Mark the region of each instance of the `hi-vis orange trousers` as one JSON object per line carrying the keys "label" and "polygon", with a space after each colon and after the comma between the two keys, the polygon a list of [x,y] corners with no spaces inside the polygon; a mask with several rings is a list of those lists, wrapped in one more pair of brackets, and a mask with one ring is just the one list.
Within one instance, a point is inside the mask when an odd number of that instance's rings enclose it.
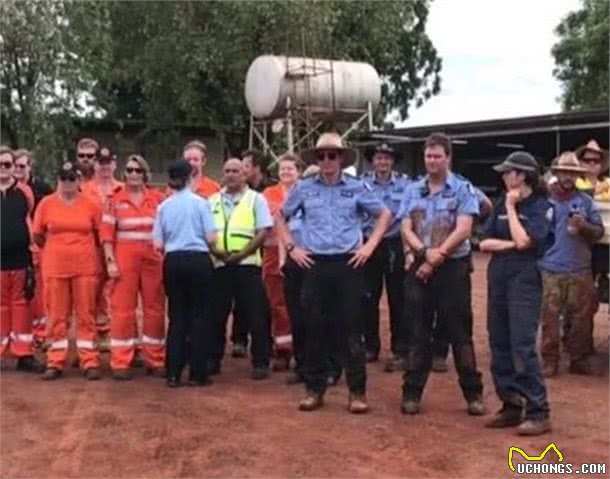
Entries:
{"label": "hi-vis orange trousers", "polygon": [[1,289],[0,293],[0,352],[2,357],[10,351],[14,357],[29,356],[33,354],[32,340],[33,342],[31,317],[28,304],[25,298],[25,287],[26,269],[8,270],[1,271],[0,282]]}
{"label": "hi-vis orange trousers", "polygon": [[110,332],[111,366],[112,370],[128,369],[134,358],[138,341],[138,332],[136,314],[139,292],[142,298],[143,318],[141,346],[145,367],[156,369],[164,366],[165,358],[165,295],[162,282],[162,258],[154,249],[150,241],[117,241],[115,248],[115,255],[120,276],[112,281],[110,298],[111,312]]}
{"label": "hi-vis orange trousers", "polygon": [[264,247],[262,275],[266,293],[268,298],[271,312],[271,326],[276,352],[282,355],[291,355],[293,350],[292,342],[291,325],[285,300],[283,284],[283,277],[279,268],[279,250],[277,246],[268,246]]}
{"label": "hi-vis orange trousers", "polygon": [[32,319],[32,330],[35,341],[39,343],[43,343],[46,335],[46,318],[47,312],[44,289],[40,250],[37,247],[32,253],[34,270],[35,272],[35,283],[36,287],[34,296],[30,302],[30,311]]}
{"label": "hi-vis orange trousers", "polygon": [[110,293],[110,283],[106,272],[103,252],[101,248],[100,248],[97,255],[98,265],[98,271],[96,287],[96,315],[95,319],[98,338],[100,340],[106,337],[110,329],[110,314],[108,305]]}
{"label": "hi-vis orange trousers", "polygon": [[48,310],[46,335],[49,347],[47,351],[47,368],[63,369],[68,356],[68,340],[69,320],[74,309],[77,323],[76,328],[76,342],[80,366],[84,370],[99,367],[99,353],[97,349],[96,338],[97,337],[95,320],[96,306],[96,291],[97,279],[95,275],[63,278],[45,277],[45,292]]}

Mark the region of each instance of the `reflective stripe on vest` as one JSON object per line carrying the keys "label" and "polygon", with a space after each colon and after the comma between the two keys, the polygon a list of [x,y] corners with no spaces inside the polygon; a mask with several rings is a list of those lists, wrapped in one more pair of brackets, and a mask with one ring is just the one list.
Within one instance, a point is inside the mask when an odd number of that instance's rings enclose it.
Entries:
{"label": "reflective stripe on vest", "polygon": [[[230,252],[238,252],[244,249],[248,244],[256,235],[256,222],[254,206],[256,195],[255,191],[248,189],[237,204],[232,211],[230,216],[227,221],[224,209],[221,193],[214,194],[210,199],[214,221],[219,233],[216,244],[217,248]],[[255,253],[247,257],[240,262],[241,265],[252,265],[261,266],[261,261],[260,250],[257,250]],[[215,264],[220,265],[225,264],[216,259]]]}
{"label": "reflective stripe on vest", "polygon": [[152,232],[128,231],[117,231],[116,236],[117,240],[121,240],[144,241],[152,241]]}
{"label": "reflective stripe on vest", "polygon": [[154,225],[154,218],[150,217],[132,217],[128,218],[119,218],[117,222],[117,227],[120,229],[129,229],[134,227],[143,226],[150,226]]}

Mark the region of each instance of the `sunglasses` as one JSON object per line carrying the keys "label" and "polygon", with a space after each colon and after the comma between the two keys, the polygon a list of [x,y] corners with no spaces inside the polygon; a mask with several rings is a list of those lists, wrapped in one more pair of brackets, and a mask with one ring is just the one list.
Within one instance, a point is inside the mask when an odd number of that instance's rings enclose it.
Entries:
{"label": "sunglasses", "polygon": [[113,160],[110,158],[104,157],[106,158],[99,158],[97,159],[97,163],[101,165],[107,165],[111,164]]}
{"label": "sunglasses", "polygon": [[3,169],[11,169],[14,165],[14,163],[13,162],[5,161],[4,162],[0,162],[0,167]]}
{"label": "sunglasses", "polygon": [[124,171],[128,174],[134,173],[138,174],[142,174],[144,172],[142,168],[138,167],[126,167]]}
{"label": "sunglasses", "polygon": [[601,158],[597,157],[585,157],[581,158],[582,163],[591,164],[595,163],[596,164],[600,164],[601,162]]}
{"label": "sunglasses", "polygon": [[60,174],[59,178],[61,181],[68,182],[74,182],[78,179],[78,175],[73,173],[68,173],[66,174]]}
{"label": "sunglasses", "polygon": [[324,159],[328,159],[332,161],[333,161],[339,158],[339,156],[337,152],[321,152],[316,154],[316,157],[317,161],[324,161]]}
{"label": "sunglasses", "polygon": [[77,158],[82,159],[89,159],[91,160],[95,158],[96,154],[94,153],[78,153],[77,156]]}
{"label": "sunglasses", "polygon": [[27,166],[26,164],[15,164],[15,168],[17,169],[24,170],[28,167]]}

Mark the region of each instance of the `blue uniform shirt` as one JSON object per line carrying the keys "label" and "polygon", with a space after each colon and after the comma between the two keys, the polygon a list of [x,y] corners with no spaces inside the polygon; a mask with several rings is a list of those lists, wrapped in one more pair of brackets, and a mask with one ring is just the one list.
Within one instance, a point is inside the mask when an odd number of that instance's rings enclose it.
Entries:
{"label": "blue uniform shirt", "polygon": [[581,192],[576,192],[572,197],[564,201],[555,196],[551,199],[554,209],[554,225],[555,241],[540,261],[539,265],[542,270],[557,273],[565,273],[585,271],[591,268],[591,246],[587,240],[578,234],[570,234],[567,230],[568,221],[571,213],[576,213],[582,216],[590,223],[603,226],[602,219],[595,203],[589,196]]}
{"label": "blue uniform shirt", "polygon": [[301,246],[315,254],[323,255],[344,254],[355,251],[362,243],[362,217],[363,213],[378,217],[383,208],[383,204],[363,181],[343,173],[338,183],[331,185],[324,183],[318,175],[307,178],[299,182],[290,192],[285,202],[282,210],[285,217],[289,220],[300,212],[302,213],[301,234],[302,242]]}
{"label": "blue uniform shirt", "polygon": [[[457,217],[462,215],[479,216],[479,202],[473,187],[468,181],[459,178],[450,172],[446,179],[445,187],[432,195],[429,189],[427,176],[411,183],[408,187],[399,212],[400,218],[410,217],[413,225],[413,230],[427,248],[439,247],[454,230],[456,226]],[[455,250],[451,257],[456,259],[467,256],[471,251],[470,241],[466,240]]]}
{"label": "blue uniform shirt", "polygon": [[195,194],[189,188],[185,188],[177,192],[165,200],[159,205],[153,229],[153,238],[155,242],[162,243],[166,253],[177,251],[188,251],[209,252],[206,236],[207,232],[215,232],[216,228],[208,201]]}
{"label": "blue uniform shirt", "polygon": [[[535,259],[541,257],[553,241],[553,207],[546,197],[537,194],[533,194],[519,202],[516,207],[520,222],[533,243],[532,247],[526,250],[512,250],[495,254],[509,257],[513,259]],[[512,241],[505,205],[505,195],[502,195],[495,205],[493,211],[483,227],[482,235],[486,238],[493,238]]]}
{"label": "blue uniform shirt", "polygon": [[[261,193],[255,192],[254,208],[255,220],[255,226],[256,230],[259,230],[273,227],[273,219],[271,215],[267,201]],[[221,191],[221,199],[226,217],[228,219],[236,205],[238,204],[247,190],[246,188],[239,195],[229,195],[224,188]]]}
{"label": "blue uniform shirt", "polygon": [[[392,214],[392,221],[383,238],[396,238],[400,236],[400,227],[401,219],[398,215],[401,204],[406,192],[407,187],[410,181],[407,175],[393,171],[388,182],[379,182],[373,170],[362,175],[362,179],[366,184],[370,186],[373,192],[384,204],[389,209]],[[366,215],[363,220],[363,230],[366,237],[370,236],[374,228],[375,220],[372,216]]]}

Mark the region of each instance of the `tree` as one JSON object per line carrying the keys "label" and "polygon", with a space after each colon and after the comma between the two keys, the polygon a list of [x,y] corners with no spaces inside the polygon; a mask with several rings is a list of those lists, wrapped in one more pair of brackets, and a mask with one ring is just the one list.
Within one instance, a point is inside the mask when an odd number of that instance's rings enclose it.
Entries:
{"label": "tree", "polygon": [[565,110],[577,110],[591,108],[607,108],[609,100],[609,11],[610,3],[605,0],[584,0],[581,9],[570,13],[560,22],[555,31],[560,39],[552,48],[556,66],[553,73],[562,84],[562,105]]}
{"label": "tree", "polygon": [[47,1],[23,1],[7,0],[2,2],[0,16],[0,77],[2,109],[1,114],[2,128],[7,134],[9,144],[13,147],[27,147],[33,150],[40,162],[58,162],[72,139],[73,117],[89,115],[97,109],[96,98],[91,94],[95,89],[96,79],[107,75],[105,71],[110,66],[109,13],[102,3],[95,2]]}
{"label": "tree", "polygon": [[315,1],[174,2],[111,2],[114,67],[106,83],[112,101],[105,106],[111,117],[145,118],[150,129],[164,129],[180,123],[203,124],[220,133],[245,132],[249,115],[244,102],[243,84],[249,64],[260,54],[304,54],[316,57],[364,61],[375,66],[383,80],[381,118],[390,111],[395,111],[405,120],[412,104],[418,105],[440,90],[441,61],[425,31],[429,0],[339,1]]}

